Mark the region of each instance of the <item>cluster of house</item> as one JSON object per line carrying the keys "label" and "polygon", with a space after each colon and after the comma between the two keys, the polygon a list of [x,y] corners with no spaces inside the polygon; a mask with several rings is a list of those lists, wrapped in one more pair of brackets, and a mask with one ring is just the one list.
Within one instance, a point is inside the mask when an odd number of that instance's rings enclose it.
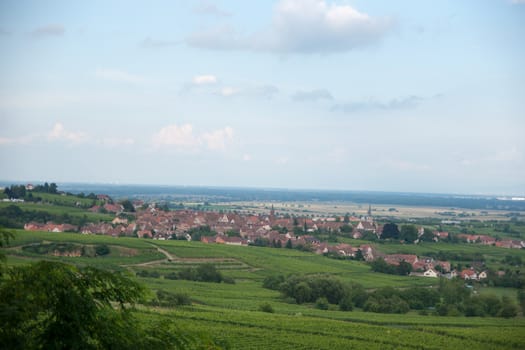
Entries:
{"label": "cluster of house", "polygon": [[55,224],[51,222],[44,224],[31,222],[24,225],[24,230],[30,231],[34,231],[59,232],[76,232],[78,231],[78,227],[73,225],[67,224]]}
{"label": "cluster of house", "polygon": [[[101,234],[113,236],[129,236],[164,240],[177,237],[192,240],[191,231],[206,226],[217,234],[213,236],[202,235],[200,240],[205,243],[212,243],[245,246],[262,239],[275,247],[296,246],[300,245],[309,246],[316,254],[330,254],[354,258],[360,255],[366,261],[371,261],[382,257],[388,265],[398,265],[403,261],[413,266],[411,275],[429,277],[443,276],[449,278],[459,277],[466,280],[481,280],[487,277],[486,272],[467,269],[460,272],[452,270],[449,262],[436,260],[430,257],[420,257],[410,254],[383,254],[370,245],[353,246],[345,243],[333,244],[322,242],[311,234],[319,230],[339,232],[344,224],[353,229],[348,233],[351,237],[360,238],[367,231],[380,236],[382,229],[371,217],[359,218],[352,217],[348,219],[355,224],[345,223],[343,218],[288,218],[276,216],[272,208],[269,215],[245,215],[234,213],[205,212],[190,210],[163,211],[151,206],[146,210],[141,210],[135,213],[135,220],[131,222],[126,218],[117,215],[111,223],[90,223],[80,227],[68,224],[41,223],[27,223],[23,229],[33,231],[64,232],[79,232],[83,234]],[[483,235],[468,235],[459,237],[469,242],[498,245],[493,237]],[[118,204],[105,203],[104,207],[108,212],[119,213],[124,209]],[[446,239],[449,233],[435,231],[434,235],[437,239]],[[300,236],[294,233],[298,227],[303,231]],[[229,232],[234,232],[239,235],[229,236]],[[100,207],[91,209],[97,212]]]}
{"label": "cluster of house", "polygon": [[505,239],[501,240],[496,240],[496,238],[486,235],[459,234],[457,238],[464,240],[469,243],[478,243],[484,245],[489,245],[506,248],[518,249],[525,248],[525,241]]}

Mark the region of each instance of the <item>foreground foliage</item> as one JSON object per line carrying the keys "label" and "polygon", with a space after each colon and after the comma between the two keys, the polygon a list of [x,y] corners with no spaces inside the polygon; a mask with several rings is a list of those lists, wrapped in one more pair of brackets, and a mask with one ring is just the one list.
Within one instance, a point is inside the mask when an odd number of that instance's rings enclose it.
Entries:
{"label": "foreground foliage", "polygon": [[[486,317],[431,316],[437,313],[424,304],[416,305],[430,291],[439,292],[438,280],[372,273],[369,266],[359,262],[336,260],[293,250],[203,244],[198,242],[168,241],[156,241],[61,233],[16,231],[16,237],[7,253],[9,266],[26,265],[30,260],[42,259],[42,255],[28,255],[20,248],[29,244],[47,242],[75,243],[85,245],[106,244],[112,248],[109,256],[104,258],[66,257],[43,257],[47,259],[99,267],[106,270],[114,270],[117,266],[132,273],[144,270],[161,274],[159,278],[137,277],[140,281],[156,293],[149,296],[148,306],[137,305],[135,310],[126,305],[126,310],[136,321],[131,326],[137,326],[133,340],[152,343],[156,339],[180,338],[179,333],[195,335],[188,339],[188,348],[216,348],[216,344],[233,349],[437,349],[525,349],[525,318],[519,317],[510,319]],[[292,273],[307,277],[324,274],[330,280],[335,278],[351,288],[350,297],[343,298],[338,306],[328,303],[328,311],[322,296],[302,304],[282,297],[278,287]],[[358,297],[376,292],[376,300],[388,295],[383,287],[395,287],[414,310],[402,315],[367,312],[363,312],[365,299]],[[196,268],[205,263],[211,263],[226,277],[234,277],[236,284],[217,283],[178,279],[178,272],[188,267]],[[174,261],[159,260],[163,255],[152,254],[152,243],[170,252]],[[137,255],[130,257],[118,257],[115,252],[133,249]],[[501,288],[495,288],[487,294],[495,293],[500,301],[503,295],[515,296],[515,290],[500,295]],[[262,288],[262,284],[268,276],[276,277],[274,281],[268,280],[273,289]],[[453,300],[455,288],[451,288],[446,299]],[[177,279],[166,278],[169,273],[177,274]],[[411,288],[433,284],[433,288]],[[142,343],[134,343],[132,348],[140,348]],[[151,349],[164,348],[152,344]],[[422,311],[427,311],[428,315],[418,315]],[[411,248],[428,249],[411,245]],[[414,291],[409,297],[409,289]]]}
{"label": "foreground foliage", "polygon": [[74,266],[55,262],[41,261],[30,266],[13,268],[8,271],[8,278],[2,281],[0,288],[0,347],[7,349],[166,349],[197,348],[197,343],[192,338],[181,334],[172,323],[155,324],[146,327],[135,318],[130,307],[144,297],[145,291],[144,287],[124,275],[88,267],[80,269]]}

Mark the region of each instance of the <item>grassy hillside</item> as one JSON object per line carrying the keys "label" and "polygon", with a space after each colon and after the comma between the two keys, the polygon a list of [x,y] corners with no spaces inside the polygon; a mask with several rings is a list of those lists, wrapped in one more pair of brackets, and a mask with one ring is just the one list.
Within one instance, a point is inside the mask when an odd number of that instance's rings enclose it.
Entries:
{"label": "grassy hillside", "polygon": [[92,222],[105,221],[110,221],[115,217],[109,214],[95,213],[90,212],[80,208],[65,206],[41,203],[30,203],[28,202],[20,203],[0,202],[0,208],[5,208],[12,205],[16,205],[21,209],[25,211],[35,211],[46,212],[53,215],[64,215],[66,214],[73,217],[86,217],[88,221]]}
{"label": "grassy hillside", "polygon": [[[16,231],[16,238],[7,252],[9,265],[23,264],[40,259],[55,259],[81,265],[87,264],[106,268],[127,270],[132,273],[144,271],[157,271],[161,277],[136,277],[154,292],[158,290],[188,294],[194,303],[190,306],[166,308],[141,306],[136,313],[146,322],[166,318],[178,320],[182,328],[204,332],[233,349],[454,349],[462,348],[477,349],[525,349],[525,321],[523,317],[511,319],[421,316],[413,312],[401,315],[378,314],[360,311],[342,312],[332,306],[327,310],[316,309],[310,304],[298,305],[283,299],[279,292],[262,288],[262,280],[268,275],[295,273],[307,274],[330,273],[345,281],[355,281],[370,289],[386,286],[402,287],[436,284],[434,279],[414,278],[373,273],[368,266],[360,262],[337,260],[295,250],[203,244],[198,242],[172,241],[158,241],[75,234]],[[110,249],[109,255],[93,257],[59,257],[26,252],[22,247],[43,242],[69,243],[80,246],[107,245]],[[226,276],[234,278],[235,284],[199,282],[167,279],[162,276],[189,266],[198,266],[204,263],[212,263]],[[270,303],[275,313],[266,313],[258,310],[262,303]],[[509,290],[497,291],[506,294]]]}

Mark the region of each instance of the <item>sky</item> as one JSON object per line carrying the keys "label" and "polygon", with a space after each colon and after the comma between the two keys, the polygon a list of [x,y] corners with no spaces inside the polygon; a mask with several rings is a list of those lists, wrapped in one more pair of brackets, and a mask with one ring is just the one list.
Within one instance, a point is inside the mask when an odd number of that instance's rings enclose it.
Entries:
{"label": "sky", "polygon": [[187,1],[47,1],[1,0],[0,11],[0,180],[254,187],[525,195],[525,0],[371,0]]}

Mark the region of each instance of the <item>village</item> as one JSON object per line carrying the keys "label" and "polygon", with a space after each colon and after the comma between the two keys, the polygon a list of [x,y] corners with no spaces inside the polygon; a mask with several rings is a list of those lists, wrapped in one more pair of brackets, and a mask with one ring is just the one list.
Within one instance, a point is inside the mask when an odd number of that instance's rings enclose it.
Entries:
{"label": "village", "polygon": [[[124,205],[114,203],[108,195],[98,195],[98,199],[104,202],[103,206],[95,205],[88,211],[114,213],[115,217],[111,222],[89,223],[81,227],[68,224],[56,224],[49,222],[45,224],[32,222],[25,224],[24,229],[31,231],[66,232],[78,232],[82,234],[99,234],[117,237],[134,237],[158,240],[181,239],[192,241],[198,240],[204,243],[242,246],[259,245],[277,248],[290,248],[301,249],[338,258],[362,260],[372,262],[381,259],[390,266],[399,266],[402,262],[410,265],[410,274],[414,276],[435,277],[443,276],[449,278],[459,277],[466,280],[481,280],[487,278],[487,272],[481,269],[468,268],[457,272],[448,261],[439,261],[431,257],[421,257],[411,254],[384,254],[371,244],[352,245],[347,243],[331,243],[323,241],[316,237],[318,233],[331,233],[356,239],[360,239],[367,235],[373,235],[380,239],[383,232],[383,226],[374,221],[370,208],[367,216],[357,217],[346,215],[342,217],[292,217],[275,214],[273,206],[268,214],[250,215],[232,212],[185,210],[165,210],[153,204],[145,204],[141,201],[132,202],[135,212],[125,212]],[[521,248],[525,245],[523,241],[498,241],[487,235],[458,235],[464,242],[511,248]],[[448,232],[432,231],[434,241],[445,240],[450,236]],[[424,230],[421,226],[418,230],[418,237],[423,236]]]}

